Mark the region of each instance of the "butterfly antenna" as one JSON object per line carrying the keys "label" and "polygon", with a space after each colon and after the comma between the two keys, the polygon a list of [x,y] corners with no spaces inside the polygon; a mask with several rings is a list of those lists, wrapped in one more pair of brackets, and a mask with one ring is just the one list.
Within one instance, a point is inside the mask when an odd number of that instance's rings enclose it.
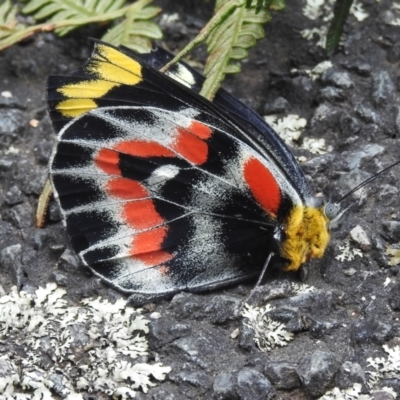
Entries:
{"label": "butterfly antenna", "polygon": [[390,165],[374,175],[364,181],[355,187],[343,196],[336,204],[339,204],[345,199],[363,187],[368,184],[382,174],[399,164],[400,164],[400,160]]}

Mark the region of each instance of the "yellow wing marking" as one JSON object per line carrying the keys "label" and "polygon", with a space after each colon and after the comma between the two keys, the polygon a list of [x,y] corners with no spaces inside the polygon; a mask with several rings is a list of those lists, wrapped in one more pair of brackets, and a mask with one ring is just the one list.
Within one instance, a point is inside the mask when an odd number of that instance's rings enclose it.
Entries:
{"label": "yellow wing marking", "polygon": [[[103,61],[93,60],[86,66],[86,70],[93,74],[100,79],[116,83],[116,84],[135,85],[142,81],[141,73],[139,76],[135,71],[129,71],[120,67],[120,66],[112,64]],[[140,66],[138,63],[134,63]]]}
{"label": "yellow wing marking", "polygon": [[101,44],[97,44],[92,58],[86,66],[85,70],[94,76],[94,79],[81,81],[76,83],[67,83],[56,90],[68,99],[59,102],[56,108],[62,115],[68,118],[74,118],[97,107],[97,103],[90,99],[96,99],[104,97],[110,91],[114,88],[123,85],[136,85],[142,81],[142,67],[138,62],[114,48]]}
{"label": "yellow wing marking", "polygon": [[81,98],[77,99],[70,99],[61,101],[55,108],[65,117],[74,118],[97,107],[97,104],[92,99]]}
{"label": "yellow wing marking", "polygon": [[58,93],[59,92],[66,97],[71,98],[89,98],[87,99],[95,98],[99,98],[103,96],[116,86],[114,82],[110,82],[102,80],[92,80],[90,81],[84,81],[77,83],[66,84],[58,89]]}

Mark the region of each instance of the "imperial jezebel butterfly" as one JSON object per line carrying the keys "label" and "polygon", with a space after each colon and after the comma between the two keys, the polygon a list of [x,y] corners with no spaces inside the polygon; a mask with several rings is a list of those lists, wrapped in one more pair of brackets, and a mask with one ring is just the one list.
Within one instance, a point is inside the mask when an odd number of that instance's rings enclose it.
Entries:
{"label": "imperial jezebel butterfly", "polygon": [[69,76],[51,76],[48,82],[48,100],[51,118],[58,133],[58,142],[50,163],[51,179],[71,244],[83,263],[108,282],[122,290],[140,296],[159,297],[185,290],[204,290],[257,277],[272,254],[283,260],[286,270],[296,270],[306,261],[323,255],[329,240],[329,221],[337,216],[338,209],[313,197],[295,159],[275,132],[253,111],[221,89],[212,103],[197,94],[205,78],[184,64],[174,65],[165,75],[158,71],[172,56],[161,48],[143,56],[99,42],[95,46],[92,56],[81,69]]}

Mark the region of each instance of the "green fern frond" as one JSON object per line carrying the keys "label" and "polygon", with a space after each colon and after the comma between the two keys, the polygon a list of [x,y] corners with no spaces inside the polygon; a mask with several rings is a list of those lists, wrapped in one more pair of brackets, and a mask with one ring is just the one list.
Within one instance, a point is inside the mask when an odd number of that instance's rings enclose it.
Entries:
{"label": "green fern frond", "polygon": [[[115,12],[122,9],[125,3],[125,0],[48,0],[28,0],[28,4],[23,8],[22,12],[26,14],[30,14],[37,20],[42,20],[46,19],[47,22],[56,23],[61,21],[81,19],[83,20]],[[72,30],[77,28],[77,25],[58,28],[54,31],[60,36],[64,36]]]}
{"label": "green fern frond", "polygon": [[17,19],[18,7],[12,4],[11,0],[7,0],[2,4],[0,4],[0,41],[8,37],[19,29],[24,25],[18,23]]}
{"label": "green fern frond", "polygon": [[328,30],[326,42],[326,49],[328,53],[333,52],[339,44],[341,36],[343,32],[343,28],[349,14],[351,6],[352,6],[354,0],[336,0],[334,7],[334,16]]}
{"label": "green fern frond", "polygon": [[117,46],[122,45],[126,46],[140,53],[148,53],[151,49],[151,39],[162,39],[162,31],[158,25],[149,21],[158,15],[162,10],[158,7],[148,6],[153,0],[140,0],[131,5],[125,16],[124,20],[120,21],[105,34],[101,39]]}
{"label": "green fern frond", "polygon": [[271,10],[280,10],[284,8],[285,8],[285,1],[283,0],[275,1],[277,0],[254,0],[247,0],[246,3],[246,8],[248,8],[255,7],[256,13],[256,14],[260,12],[263,8]]}
{"label": "green fern frond", "polygon": [[[257,1],[253,1],[250,7],[241,6],[235,7],[232,11],[209,35],[206,40],[209,56],[206,63],[205,71],[206,80],[201,91],[202,95],[210,99],[213,98],[221,83],[224,79],[226,74],[238,73],[241,69],[238,61],[247,57],[249,49],[255,45],[256,41],[264,37],[264,30],[263,25],[271,19],[269,10],[263,8],[258,12],[258,5]],[[220,0],[216,2],[216,7],[221,8],[231,0]]]}

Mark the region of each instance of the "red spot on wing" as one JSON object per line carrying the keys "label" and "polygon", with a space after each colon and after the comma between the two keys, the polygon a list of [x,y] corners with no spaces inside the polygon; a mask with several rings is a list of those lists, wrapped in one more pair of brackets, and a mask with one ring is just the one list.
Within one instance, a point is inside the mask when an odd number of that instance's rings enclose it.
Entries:
{"label": "red spot on wing", "polygon": [[170,260],[173,256],[169,253],[161,249],[162,243],[167,234],[168,227],[163,226],[144,232],[140,233],[135,236],[133,240],[132,247],[130,254],[137,259],[150,266],[157,265],[164,263]]}
{"label": "red spot on wing", "polygon": [[138,141],[133,140],[129,141],[125,141],[121,142],[114,146],[114,149],[122,153],[129,155],[141,157],[174,157],[175,155],[172,151],[158,143],[154,142]]}
{"label": "red spot on wing", "polygon": [[95,164],[101,169],[105,172],[111,175],[121,175],[121,173],[118,165],[119,161],[119,157],[118,153],[112,150],[108,149],[101,149],[97,154],[94,159]]}
{"label": "red spot on wing", "polygon": [[153,227],[160,224],[164,223],[164,219],[159,215],[155,208],[154,204],[151,199],[146,200],[133,201],[125,204],[123,208],[122,217],[128,225],[136,229],[145,229]]}
{"label": "red spot on wing", "polygon": [[178,128],[178,134],[174,146],[174,150],[182,156],[183,158],[196,165],[200,165],[207,161],[208,153],[208,147],[207,143],[191,132],[186,129],[182,128]]}
{"label": "red spot on wing", "polygon": [[186,129],[188,130],[198,137],[202,139],[208,139],[210,138],[212,133],[212,129],[198,121],[193,121],[189,127]]}
{"label": "red spot on wing", "polygon": [[244,163],[244,176],[247,184],[254,197],[264,210],[273,215],[277,214],[281,200],[281,192],[277,182],[273,175],[258,159],[252,157]]}
{"label": "red spot on wing", "polygon": [[112,196],[122,199],[132,200],[137,199],[144,198],[148,197],[148,193],[146,189],[138,182],[130,179],[124,178],[116,178],[108,181],[106,187],[107,192]]}

